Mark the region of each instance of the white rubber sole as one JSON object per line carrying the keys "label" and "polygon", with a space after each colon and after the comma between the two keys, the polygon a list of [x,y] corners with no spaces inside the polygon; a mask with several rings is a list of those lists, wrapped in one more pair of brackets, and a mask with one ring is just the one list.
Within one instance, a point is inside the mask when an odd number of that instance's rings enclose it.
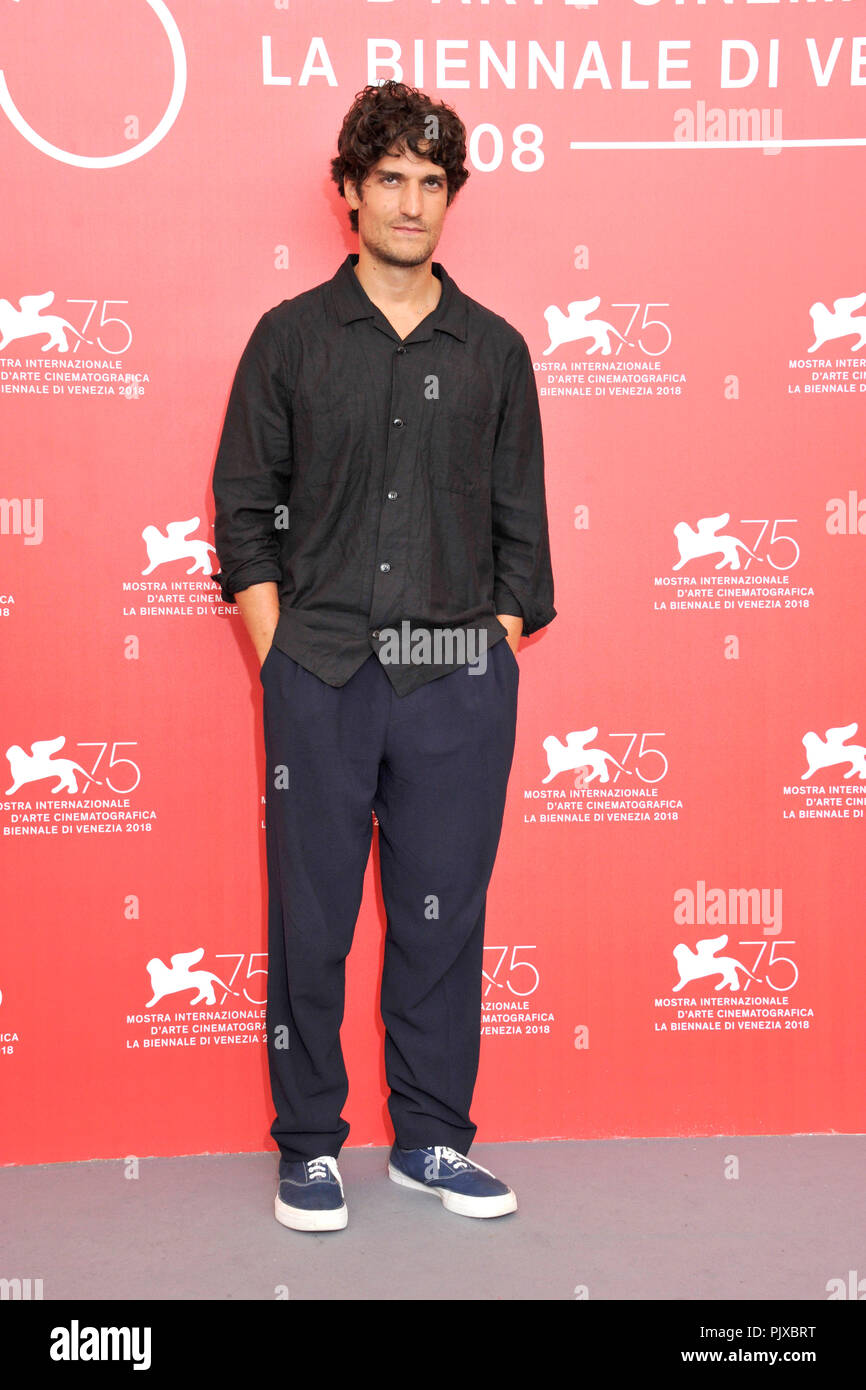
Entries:
{"label": "white rubber sole", "polygon": [[346,1227],[348,1219],[348,1210],[345,1204],[337,1210],[311,1211],[293,1207],[281,1201],[278,1194],[275,1201],[275,1216],[277,1221],[284,1226],[295,1230],[316,1232],[342,1229]]}
{"label": "white rubber sole", "polygon": [[389,1162],[388,1167],[388,1177],[398,1184],[439,1198],[447,1210],[465,1216],[477,1218],[491,1218],[507,1214],[517,1209],[517,1198],[513,1191],[494,1197],[481,1198],[473,1197],[424,1184],[408,1177]]}

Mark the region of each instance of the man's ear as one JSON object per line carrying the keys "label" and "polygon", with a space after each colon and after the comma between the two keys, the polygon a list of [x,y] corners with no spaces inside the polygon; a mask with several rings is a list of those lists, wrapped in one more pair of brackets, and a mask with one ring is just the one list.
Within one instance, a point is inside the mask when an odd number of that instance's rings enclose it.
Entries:
{"label": "man's ear", "polygon": [[[351,187],[355,200],[355,208],[359,206],[362,200],[360,188],[348,177],[344,177],[344,191]],[[363,177],[360,181],[361,186],[363,186]],[[350,202],[350,207],[353,205]]]}

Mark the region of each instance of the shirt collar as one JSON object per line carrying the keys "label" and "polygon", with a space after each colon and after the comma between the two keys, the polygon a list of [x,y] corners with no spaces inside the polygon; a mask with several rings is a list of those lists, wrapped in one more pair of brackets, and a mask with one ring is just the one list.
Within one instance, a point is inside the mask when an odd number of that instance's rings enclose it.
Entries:
{"label": "shirt collar", "polygon": [[[359,258],[358,253],[349,253],[331,281],[333,297],[339,323],[345,324],[364,317],[373,317],[381,312],[368,297],[354,270]],[[433,261],[431,269],[440,281],[442,286],[440,298],[432,314],[425,323],[425,336],[432,336],[433,329],[446,331],[462,341],[466,341],[467,306],[465,297],[440,263]]]}

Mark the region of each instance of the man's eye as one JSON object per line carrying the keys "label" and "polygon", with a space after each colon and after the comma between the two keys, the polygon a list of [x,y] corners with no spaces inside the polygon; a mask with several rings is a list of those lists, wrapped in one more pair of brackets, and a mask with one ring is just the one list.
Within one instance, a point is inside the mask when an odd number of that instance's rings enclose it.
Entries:
{"label": "man's eye", "polygon": [[[435,176],[430,176],[425,182],[429,188],[436,189],[443,187],[443,180]],[[399,178],[399,176],[394,174],[382,175],[382,182],[390,182]]]}

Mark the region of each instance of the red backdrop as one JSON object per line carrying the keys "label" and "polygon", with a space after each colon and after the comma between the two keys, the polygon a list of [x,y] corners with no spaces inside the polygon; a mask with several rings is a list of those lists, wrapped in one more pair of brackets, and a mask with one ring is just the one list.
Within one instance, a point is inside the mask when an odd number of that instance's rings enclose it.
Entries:
{"label": "red backdrop", "polygon": [[[3,939],[0,967],[0,1047],[6,1163],[269,1149],[270,1102],[264,1041],[265,895],[261,689],[238,609],[222,604],[213,581],[211,470],[233,369],[263,310],[328,278],[357,243],[327,167],[344,112],[364,83],[396,76],[454,104],[470,132],[470,180],[450,210],[436,256],[464,291],[509,319],[529,342],[541,395],[558,619],[523,645],[517,745],[501,845],[489,896],[482,1057],[473,1115],[482,1140],[863,1131],[862,872],[866,737],[862,604],[866,511],[862,432],[866,370],[866,276],[860,219],[866,41],[857,7],[686,3],[492,4],[145,0],[1,0],[0,157],[4,168],[0,569]],[[375,841],[349,969],[344,1044],[350,1075],[350,1144],[388,1143],[377,983],[385,931]]]}

